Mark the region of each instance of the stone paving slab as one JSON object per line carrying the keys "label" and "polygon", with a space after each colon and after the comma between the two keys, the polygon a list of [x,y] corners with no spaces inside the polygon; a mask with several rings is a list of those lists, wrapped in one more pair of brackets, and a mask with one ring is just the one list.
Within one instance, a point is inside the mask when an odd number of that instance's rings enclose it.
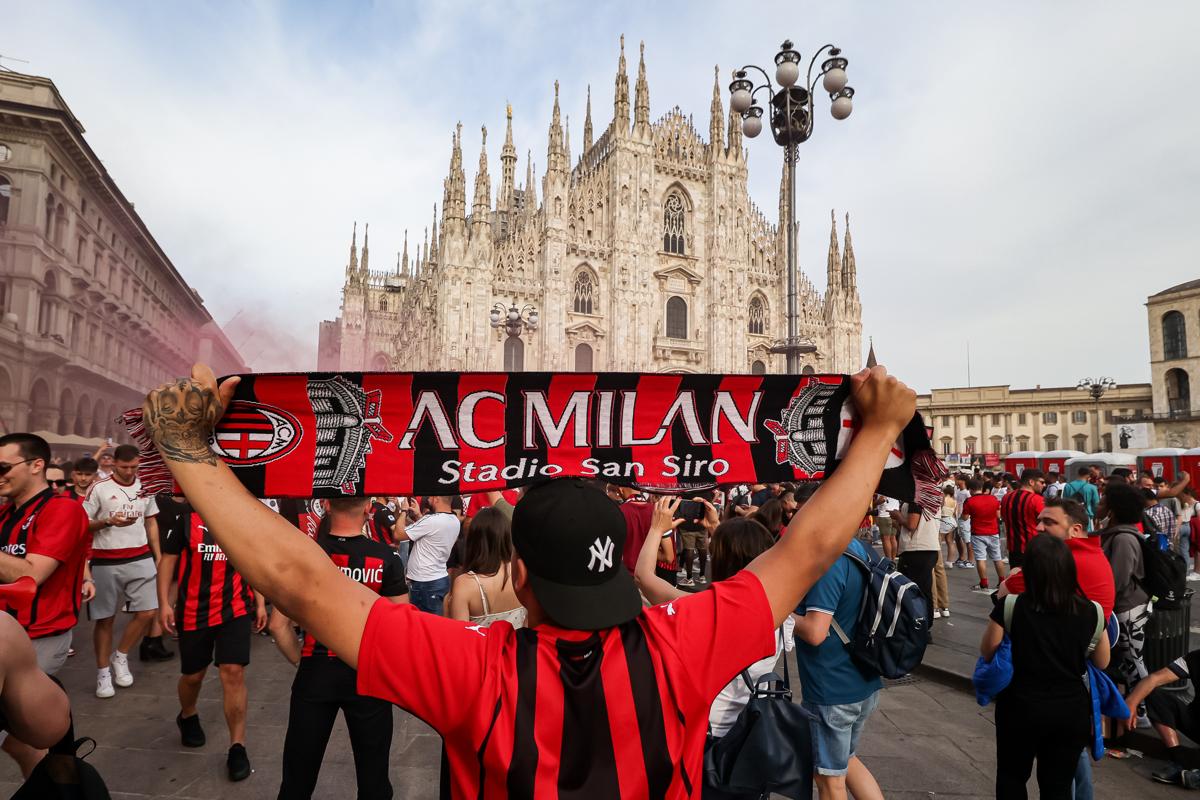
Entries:
{"label": "stone paving slab", "polygon": [[[75,633],[79,652],[60,675],[71,696],[78,735],[95,737],[100,746],[88,760],[100,770],[115,798],[130,800],[149,798],[271,800],[277,795],[292,670],[268,638],[255,636],[247,676],[249,697],[247,745],[255,773],[241,784],[229,784],[224,771],[227,737],[221,712],[219,680],[212,673],[202,688],[200,710],[209,743],[192,751],[181,747],[174,721],[178,708],[175,689],[179,662],[144,665],[133,661],[136,684],[109,701],[94,698],[94,669],[90,652],[90,623],[83,622]],[[995,741],[992,709],[978,707],[970,694],[943,683],[914,677],[889,684],[882,694],[879,709],[866,728],[858,751],[890,798],[986,798],[994,796]],[[418,719],[396,709],[390,773],[396,797],[424,800],[438,797],[440,739]],[[1117,761],[1110,759],[1096,765],[1096,797],[1105,800],[1180,797],[1179,790],[1150,783],[1148,775],[1162,763],[1148,758]],[[355,797],[355,780],[351,750],[343,722],[339,718],[328,746],[315,798]],[[9,797],[19,784],[14,764],[0,755],[0,797]]]}

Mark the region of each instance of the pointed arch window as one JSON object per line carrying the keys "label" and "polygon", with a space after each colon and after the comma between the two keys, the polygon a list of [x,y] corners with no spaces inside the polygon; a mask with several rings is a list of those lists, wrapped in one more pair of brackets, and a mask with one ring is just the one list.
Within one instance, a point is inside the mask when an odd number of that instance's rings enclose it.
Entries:
{"label": "pointed arch window", "polygon": [[590,345],[583,343],[579,343],[575,350],[575,371],[584,373],[593,371],[593,351]]}
{"label": "pointed arch window", "polygon": [[668,338],[677,339],[688,339],[688,310],[686,301],[682,297],[674,296],[667,301],[666,308],[666,330]]}
{"label": "pointed arch window", "polygon": [[388,311],[388,298],[385,296],[380,296],[378,304],[378,310],[382,312]]}
{"label": "pointed arch window", "polygon": [[765,304],[761,297],[756,296],[750,302],[748,318],[748,333],[762,335],[766,333],[766,315]]}
{"label": "pointed arch window", "polygon": [[686,230],[685,225],[685,207],[681,197],[678,193],[674,192],[668,196],[664,205],[664,243],[663,248],[665,252],[681,255],[685,255]]}
{"label": "pointed arch window", "polygon": [[756,375],[762,375],[766,374],[766,364],[761,360],[754,360],[751,366],[751,374]]}
{"label": "pointed arch window", "polygon": [[585,270],[580,270],[575,278],[573,293],[573,309],[575,313],[594,314],[595,285],[590,274]]}

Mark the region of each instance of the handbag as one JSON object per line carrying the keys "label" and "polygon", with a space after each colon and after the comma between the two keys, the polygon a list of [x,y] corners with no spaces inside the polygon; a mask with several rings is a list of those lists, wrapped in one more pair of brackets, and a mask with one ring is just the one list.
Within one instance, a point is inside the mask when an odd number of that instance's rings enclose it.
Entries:
{"label": "handbag", "polygon": [[740,676],[751,690],[751,696],[726,735],[712,740],[705,753],[704,777],[707,787],[729,793],[764,796],[773,792],[795,800],[811,800],[813,794],[814,748],[811,730],[812,713],[792,701],[786,651],[783,655],[783,679],[773,672],[760,677],[754,684],[746,670]]}
{"label": "handbag", "polygon": [[[40,760],[28,778],[12,796],[12,800],[111,800],[107,787],[97,769],[83,760],[95,750],[96,742],[89,737],[74,739],[73,719],[63,739],[50,748],[46,756]],[[93,748],[82,756],[77,753],[88,742]]]}

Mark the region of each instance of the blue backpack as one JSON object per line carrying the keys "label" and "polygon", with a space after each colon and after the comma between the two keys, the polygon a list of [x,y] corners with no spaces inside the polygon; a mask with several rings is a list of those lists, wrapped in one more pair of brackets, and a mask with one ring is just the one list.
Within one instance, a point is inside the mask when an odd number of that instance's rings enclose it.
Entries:
{"label": "blue backpack", "polygon": [[897,571],[894,562],[870,550],[865,560],[857,553],[849,550],[844,554],[863,571],[865,578],[864,596],[857,619],[854,638],[850,639],[834,619],[830,625],[848,651],[859,670],[867,677],[881,676],[890,679],[898,679],[910,673],[921,661],[929,640],[930,624],[930,603],[915,583]]}

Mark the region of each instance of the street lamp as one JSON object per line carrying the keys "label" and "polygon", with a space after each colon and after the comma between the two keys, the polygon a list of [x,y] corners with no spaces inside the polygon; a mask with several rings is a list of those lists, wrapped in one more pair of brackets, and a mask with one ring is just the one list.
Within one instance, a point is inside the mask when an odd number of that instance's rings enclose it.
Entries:
{"label": "street lamp", "polygon": [[[784,148],[788,197],[787,263],[787,338],[770,350],[774,353],[786,353],[788,374],[800,372],[800,355],[817,350],[813,343],[799,338],[798,283],[795,238],[795,165],[798,155],[798,145],[808,140],[812,133],[814,118],[813,92],[818,78],[831,100],[831,116],[844,121],[851,113],[854,90],[847,85],[846,67],[848,63],[836,46],[828,44],[819,49],[809,62],[804,84],[799,86],[801,55],[787,39],[775,57],[775,81],[781,86],[777,92],[766,70],[754,65],[747,65],[733,73],[733,81],[729,84],[731,109],[743,116],[742,130],[746,137],[755,138],[761,133],[764,108],[758,105],[755,96],[759,91],[766,91],[771,111],[769,121],[774,141]],[[751,69],[761,73],[765,82],[757,87],[747,75]],[[812,76],[817,59],[826,53],[830,56],[821,64],[816,79]]]}
{"label": "street lamp", "polygon": [[1094,403],[1094,411],[1093,432],[1094,440],[1098,452],[1101,446],[1100,431],[1100,400],[1107,391],[1117,387],[1116,381],[1110,377],[1104,376],[1098,378],[1084,377],[1077,384],[1076,389],[1080,391],[1087,391]]}
{"label": "street lamp", "polygon": [[539,313],[533,306],[528,304],[519,310],[515,302],[506,309],[502,302],[497,302],[492,308],[489,316],[491,328],[502,329],[511,337],[518,337],[525,332],[532,332],[537,330],[539,321]]}

